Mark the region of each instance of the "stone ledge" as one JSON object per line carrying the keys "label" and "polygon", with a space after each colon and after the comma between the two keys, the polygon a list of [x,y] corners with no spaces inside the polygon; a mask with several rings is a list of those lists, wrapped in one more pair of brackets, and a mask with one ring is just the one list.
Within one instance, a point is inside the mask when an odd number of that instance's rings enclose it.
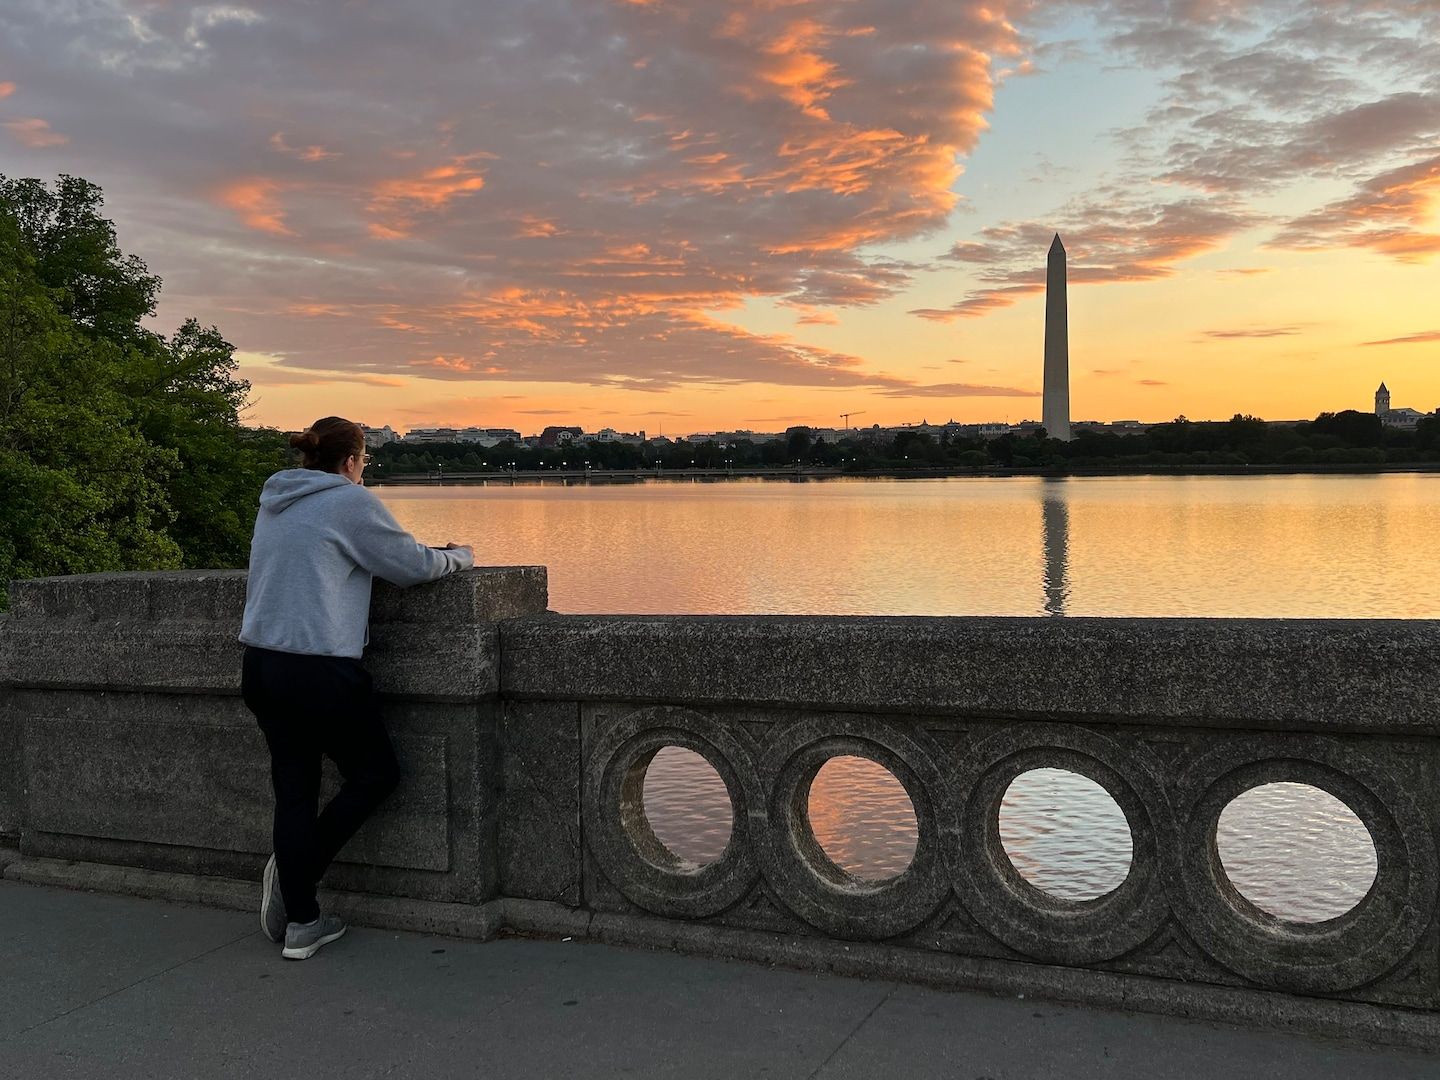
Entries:
{"label": "stone ledge", "polygon": [[[3,879],[14,882],[204,905],[239,911],[254,910],[258,915],[259,883],[89,863],[22,857],[3,867]],[[493,939],[502,927],[503,908],[499,900],[477,905],[412,900],[324,889],[319,892],[322,907],[360,926],[483,940]]]}
{"label": "stone ledge", "polygon": [[[16,626],[41,621],[75,624],[120,623],[217,622],[239,626],[246,600],[246,570],[139,571],[83,574],[12,581],[10,621]],[[548,592],[547,569],[543,566],[493,566],[460,571],[422,585],[401,588],[376,578],[372,592],[371,623],[485,624],[546,611]]]}
{"label": "stone ledge", "polygon": [[1180,721],[1204,727],[1398,734],[1440,734],[1440,620],[1052,619],[971,617],[655,616],[549,616],[514,619],[501,625],[501,694],[514,699],[756,705],[777,707],[1064,720]]}

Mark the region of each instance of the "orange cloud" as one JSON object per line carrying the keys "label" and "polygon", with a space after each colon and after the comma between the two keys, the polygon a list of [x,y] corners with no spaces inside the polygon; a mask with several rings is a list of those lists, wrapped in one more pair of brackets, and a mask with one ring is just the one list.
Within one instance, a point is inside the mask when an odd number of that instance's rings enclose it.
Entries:
{"label": "orange cloud", "polygon": [[299,370],[291,368],[275,367],[246,368],[240,370],[241,377],[256,384],[267,385],[336,385],[355,384],[385,388],[400,388],[409,385],[404,379],[385,376],[351,372]]}
{"label": "orange cloud", "polygon": [[375,186],[369,206],[369,211],[383,219],[370,225],[370,233],[380,239],[397,239],[412,235],[417,212],[434,212],[444,209],[453,199],[480,191],[486,186],[485,177],[470,165],[473,161],[494,157],[490,154],[476,153],[454,158],[447,164],[426,171],[417,176],[385,180]]}
{"label": "orange cloud", "polygon": [[[20,118],[12,120],[4,121],[3,125],[20,143],[33,148],[44,148],[67,144],[69,137],[53,131],[47,121],[37,118]],[[4,85],[13,87],[13,83]]]}
{"label": "orange cloud", "polygon": [[840,321],[838,315],[827,311],[823,311],[807,306],[802,306],[800,315],[796,321],[797,325],[838,325]]}
{"label": "orange cloud", "polygon": [[12,81],[0,82],[0,100],[7,98],[13,94],[16,89],[16,84]]}
{"label": "orange cloud", "polygon": [[526,214],[521,216],[516,232],[516,236],[531,238],[546,238],[554,236],[560,233],[561,229],[557,222],[530,214]]}
{"label": "orange cloud", "polygon": [[243,222],[252,229],[278,236],[295,236],[294,232],[287,226],[276,194],[283,186],[276,181],[261,177],[245,177],[230,182],[218,189],[217,196],[220,203],[239,214]]}
{"label": "orange cloud", "polygon": [[449,357],[438,355],[428,359],[414,359],[409,362],[411,367],[430,368],[453,373],[461,373],[468,376],[502,376],[510,373],[504,368],[496,365],[473,361],[463,356]]}
{"label": "orange cloud", "polygon": [[[1069,284],[1146,282],[1172,277],[1180,263],[1218,248],[1230,235],[1252,224],[1258,216],[1231,201],[1188,199],[1157,205],[1136,202],[1122,193],[1113,193],[1109,202],[1096,201],[1070,213],[1059,228],[1067,250]],[[957,243],[945,258],[982,267],[979,277],[990,285],[947,308],[912,309],[911,314],[937,321],[979,317],[1045,290],[1044,252],[1048,250],[1054,229],[1050,223],[1029,222],[996,226],[982,231],[983,240]]]}
{"label": "orange cloud", "polygon": [[1013,306],[1020,298],[1044,292],[1044,284],[1026,284],[989,289],[958,302],[949,308],[939,309],[928,308],[912,309],[909,313],[932,321],[949,322],[962,318],[980,318],[994,310]]}
{"label": "orange cloud", "polygon": [[1292,221],[1270,243],[1270,247],[1307,249],[1345,246],[1370,249],[1410,263],[1440,253],[1440,233],[1424,229],[1440,210],[1440,155],[1379,174],[1359,186],[1353,195]]}

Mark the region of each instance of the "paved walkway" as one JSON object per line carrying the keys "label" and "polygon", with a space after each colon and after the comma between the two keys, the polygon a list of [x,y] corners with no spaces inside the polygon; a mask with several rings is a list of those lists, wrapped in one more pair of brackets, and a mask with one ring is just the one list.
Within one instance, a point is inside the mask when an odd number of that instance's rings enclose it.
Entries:
{"label": "paved walkway", "polygon": [[286,962],[260,933],[255,915],[0,882],[0,1077],[324,1077],[647,1078],[953,1078],[995,1080],[1166,1078],[1438,1078],[1440,1058],[1181,1021],[796,972],[601,945],[512,939],[482,944],[360,928],[304,963]]}

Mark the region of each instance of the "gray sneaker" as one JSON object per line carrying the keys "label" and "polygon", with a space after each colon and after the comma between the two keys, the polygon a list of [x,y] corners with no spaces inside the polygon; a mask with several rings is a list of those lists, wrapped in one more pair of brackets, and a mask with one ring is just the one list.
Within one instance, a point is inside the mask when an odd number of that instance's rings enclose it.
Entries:
{"label": "gray sneaker", "polygon": [[282,955],[288,959],[302,960],[310,957],[323,946],[343,936],[347,928],[345,923],[335,915],[321,915],[315,922],[307,924],[288,923],[285,934],[285,945]]}
{"label": "gray sneaker", "polygon": [[286,935],[287,919],[283,897],[279,883],[276,857],[273,853],[264,869],[260,914],[262,929],[270,942],[281,943]]}

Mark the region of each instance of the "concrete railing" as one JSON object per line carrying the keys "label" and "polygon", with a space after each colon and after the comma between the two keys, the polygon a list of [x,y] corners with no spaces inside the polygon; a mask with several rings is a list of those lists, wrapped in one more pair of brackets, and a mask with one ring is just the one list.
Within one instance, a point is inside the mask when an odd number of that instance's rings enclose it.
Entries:
{"label": "concrete railing", "polygon": [[[369,922],[486,936],[507,927],[881,976],[1440,1047],[1440,623],[1425,621],[1104,620],[554,616],[546,613],[543,568],[501,568],[465,573],[404,593],[377,586],[370,657],[406,775],[402,788],[355,840],[328,879],[331,905]],[[99,576],[15,583],[13,615],[0,629],[0,831],[20,835],[6,876],[250,905],[269,844],[264,742],[237,696],[243,573]],[[1378,857],[1375,883],[1353,911],[1324,923],[1287,923],[1255,907],[1228,882],[1214,842],[1221,809],[1247,789],[1279,780],[1310,784],[1340,798],[1367,827]],[[1042,766],[1066,769],[1098,782],[1125,813],[1133,859],[1124,883],[1095,901],[1069,902],[1038,889],[1015,871],[999,839],[998,806],[1012,778]],[[889,770],[909,795],[918,829],[914,859],[900,875],[880,882],[854,879],[827,857],[807,819],[810,782],[835,755],[865,757]],[[656,840],[640,803],[646,766],[665,745],[700,753],[725,783],[734,813],[730,843],[712,864],[690,866]]]}

